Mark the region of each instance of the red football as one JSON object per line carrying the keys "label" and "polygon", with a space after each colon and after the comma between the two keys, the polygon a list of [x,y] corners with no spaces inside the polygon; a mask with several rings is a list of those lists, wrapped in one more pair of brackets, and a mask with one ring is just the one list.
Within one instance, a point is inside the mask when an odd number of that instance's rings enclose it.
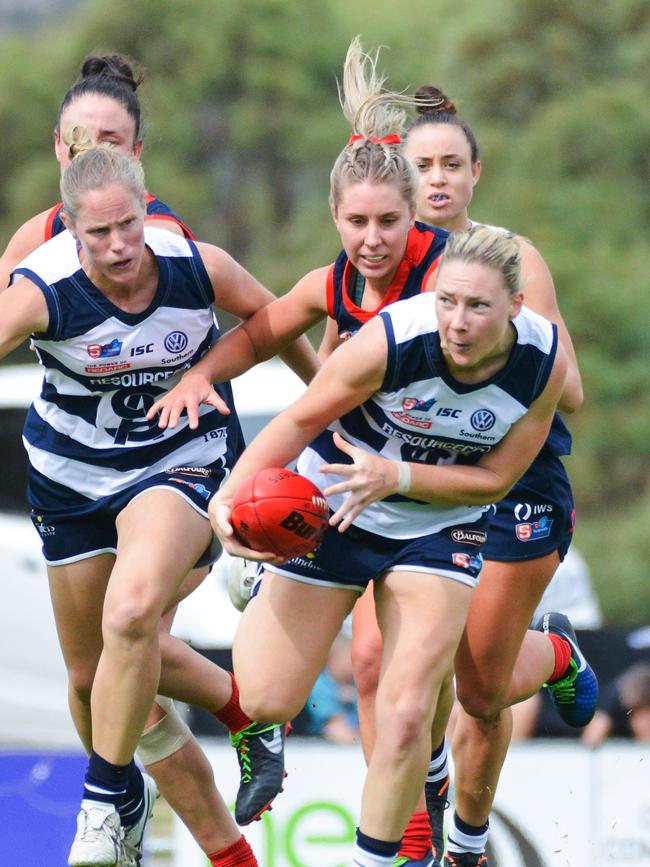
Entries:
{"label": "red football", "polygon": [[231,523],[239,540],[248,547],[255,550],[272,552],[288,559],[311,552],[318,547],[328,527],[329,509],[324,495],[310,480],[286,468],[268,468],[259,471],[246,480],[237,491],[232,504]]}

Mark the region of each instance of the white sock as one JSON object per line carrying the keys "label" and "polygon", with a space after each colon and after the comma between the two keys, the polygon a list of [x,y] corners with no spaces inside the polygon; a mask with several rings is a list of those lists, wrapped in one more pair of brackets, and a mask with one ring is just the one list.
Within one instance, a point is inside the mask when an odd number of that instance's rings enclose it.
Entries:
{"label": "white sock", "polygon": [[[472,829],[480,833],[468,833],[468,828],[472,827],[458,819],[457,815],[454,813],[450,829],[449,828],[447,843],[447,852],[456,854],[466,852],[477,854],[481,854],[485,852],[488,836],[488,826],[487,824],[481,828]],[[459,823],[463,825],[464,831],[459,827]]]}
{"label": "white sock", "polygon": [[446,779],[449,773],[448,766],[448,754],[447,741],[445,737],[443,741],[442,748],[438,754],[429,762],[429,770],[425,781],[431,783]]}
{"label": "white sock", "polygon": [[353,867],[391,867],[395,859],[395,855],[387,857],[379,855],[370,852],[360,847],[357,841],[354,846],[352,862]]}

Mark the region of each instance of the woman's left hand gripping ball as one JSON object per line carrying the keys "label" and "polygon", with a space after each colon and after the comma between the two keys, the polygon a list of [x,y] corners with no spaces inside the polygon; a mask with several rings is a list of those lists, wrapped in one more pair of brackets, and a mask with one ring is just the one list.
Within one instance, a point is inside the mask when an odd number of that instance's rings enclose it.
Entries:
{"label": "woman's left hand gripping ball", "polygon": [[396,462],[379,457],[349,443],[337,433],[334,433],[334,443],[339,449],[352,458],[352,464],[325,464],[320,467],[320,472],[346,477],[344,481],[335,483],[325,489],[323,493],[327,497],[337,494],[351,492],[330,519],[330,525],[334,526],[339,525],[339,531],[343,532],[350,526],[355,518],[371,503],[397,491],[398,487],[398,467]]}

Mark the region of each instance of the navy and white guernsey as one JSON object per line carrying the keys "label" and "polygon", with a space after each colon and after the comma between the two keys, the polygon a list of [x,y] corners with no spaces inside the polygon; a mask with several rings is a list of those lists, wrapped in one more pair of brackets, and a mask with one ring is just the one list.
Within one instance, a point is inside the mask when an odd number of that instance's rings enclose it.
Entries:
{"label": "navy and white guernsey", "polygon": [[429,226],[417,221],[408,233],[406,249],[389,289],[378,308],[374,310],[367,310],[357,305],[353,299],[354,284],[357,278],[357,271],[351,264],[345,251],[341,252],[329,270],[327,277],[327,303],[328,315],[337,322],[339,337],[349,337],[360,329],[362,325],[391,303],[419,294],[424,291],[429,277],[436,269],[449,236],[446,230]]}
{"label": "navy and white guernsey", "polygon": [[[570,454],[572,447],[572,437],[559,412],[556,411],[554,415],[550,430],[546,441],[540,453],[543,456],[547,454],[558,458]],[[505,233],[511,231],[505,227],[495,226],[474,221],[470,221],[472,226],[482,225],[494,231]]]}
{"label": "navy and white guernsey", "polygon": [[[432,464],[475,463],[501,440],[544,390],[554,362],[557,346],[557,328],[547,320],[526,308],[513,321],[517,334],[516,342],[505,367],[488,380],[477,384],[459,383],[450,376],[442,354],[437,326],[434,293],[425,293],[392,305],[380,313],[388,340],[387,371],[382,387],[363,404],[329,426],[301,455],[297,468],[322,489],[336,482],[338,477],[320,473],[319,468],[322,463],[351,463],[350,459],[333,445],[332,432],[337,430],[351,443],[388,459]],[[396,539],[407,539],[438,532],[448,526],[476,522],[490,506],[441,506],[394,495],[369,505],[353,522],[356,526],[373,533]],[[346,495],[329,497],[331,509],[338,509]]]}
{"label": "navy and white guernsey", "polygon": [[233,465],[242,447],[240,428],[234,407],[229,383],[216,387],[232,411],[228,417],[207,406],[200,407],[200,423],[196,432],[189,429],[187,417],[182,417],[176,429],[160,430],[156,420],[147,422],[146,413],[156,399],[177,384],[183,372],[196,363],[220,336],[213,312],[214,293],[207,272],[193,242],[162,229],[145,228],[145,241],[158,260],[159,280],[155,295],[147,310],[136,314],[122,311],[94,286],[80,266],[76,243],[68,232],[61,233],[27,257],[13,273],[30,279],[43,290],[49,313],[48,333],[33,335],[33,343],[45,371],[41,393],[30,408],[24,428],[24,439],[31,467],[48,480],[64,486],[91,500],[110,495],[172,467],[191,466],[225,468]]}

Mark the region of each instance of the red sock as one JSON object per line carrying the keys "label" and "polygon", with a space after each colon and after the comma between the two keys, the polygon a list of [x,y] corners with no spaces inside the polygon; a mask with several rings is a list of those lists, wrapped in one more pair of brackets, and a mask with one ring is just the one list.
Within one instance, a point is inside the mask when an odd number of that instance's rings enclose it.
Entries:
{"label": "red sock", "polygon": [[232,734],[239,732],[252,722],[246,715],[241,708],[239,702],[239,691],[233,674],[229,672],[232,682],[233,691],[230,699],[219,711],[213,712],[213,716],[225,725]]}
{"label": "red sock", "polygon": [[400,849],[397,857],[407,857],[413,860],[421,860],[429,854],[432,848],[432,837],[431,828],[427,812],[420,812],[412,815],[403,835]]}
{"label": "red sock", "polygon": [[571,655],[571,646],[567,640],[556,634],[548,634],[547,636],[552,643],[555,656],[555,663],[553,671],[547,682],[548,683],[553,683],[565,675],[570,663]]}
{"label": "red sock", "polygon": [[258,863],[249,845],[243,835],[237,842],[215,853],[207,855],[212,867],[259,867]]}

